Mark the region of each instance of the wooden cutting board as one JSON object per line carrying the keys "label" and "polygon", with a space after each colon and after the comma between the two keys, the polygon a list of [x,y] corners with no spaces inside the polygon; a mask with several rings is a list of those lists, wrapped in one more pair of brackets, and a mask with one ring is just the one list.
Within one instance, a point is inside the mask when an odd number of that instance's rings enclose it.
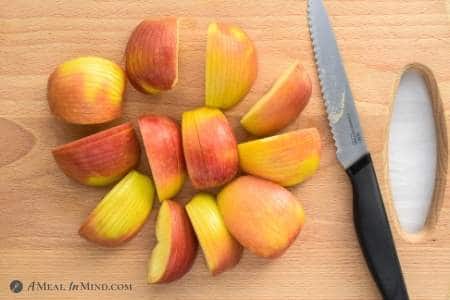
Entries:
{"label": "wooden cutting board", "polygon": [[[352,196],[349,181],[337,161],[321,98],[307,25],[305,1],[171,1],[131,1],[109,0],[58,1],[0,0],[0,299],[295,299],[318,300],[374,300],[380,297],[367,269],[359,248],[352,223]],[[211,277],[200,253],[191,272],[178,282],[168,285],[150,286],[146,284],[147,259],[154,244],[154,225],[157,206],[140,234],[128,244],[116,249],[99,248],[76,235],[79,225],[108,189],[84,187],[67,178],[58,169],[49,151],[54,147],[112,125],[84,127],[69,125],[56,120],[49,112],[46,99],[47,75],[62,61],[82,55],[99,55],[123,64],[123,52],[130,32],[143,18],[171,14],[181,17],[180,81],[173,91],[152,97],[138,93],[130,86],[127,92],[124,117],[113,124],[133,119],[145,112],[166,114],[179,120],[181,112],[203,104],[204,60],[207,24],[213,19],[240,24],[254,40],[259,54],[259,77],[246,99],[227,113],[241,141],[251,138],[239,127],[239,118],[265,92],[280,73],[295,59],[302,60],[313,81],[313,94],[310,104],[295,124],[286,130],[315,126],[321,131],[323,147],[321,166],[316,176],[293,190],[304,205],[308,216],[306,227],[294,244],[282,258],[271,261],[260,259],[246,251],[237,268],[216,277]],[[361,0],[349,1],[325,1],[334,26],[369,147],[372,152],[410,294],[413,300],[448,300],[450,296],[450,204],[447,148],[450,107],[450,28],[446,0],[384,1]],[[387,136],[395,91],[403,71],[411,66],[422,70],[430,85],[439,139],[439,164],[435,197],[426,229],[420,234],[412,236],[402,232],[393,209],[388,180]],[[33,291],[28,289],[33,283],[68,284],[72,281],[109,284],[130,283],[132,291]],[[9,287],[11,280],[20,280],[25,288],[21,293],[13,294]],[[188,183],[178,198],[187,202],[194,192]],[[149,172],[144,157],[138,169]]]}

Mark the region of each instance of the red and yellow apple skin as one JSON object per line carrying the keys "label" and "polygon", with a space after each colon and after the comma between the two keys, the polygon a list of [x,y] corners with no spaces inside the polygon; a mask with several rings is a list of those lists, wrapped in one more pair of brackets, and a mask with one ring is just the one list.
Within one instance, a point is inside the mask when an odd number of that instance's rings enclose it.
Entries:
{"label": "red and yellow apple skin", "polygon": [[270,181],[251,176],[244,176],[236,179],[227,185],[218,195],[218,205],[224,219],[225,224],[232,235],[246,248],[257,255],[268,258],[275,258],[283,254],[286,250],[293,242],[300,232],[304,224],[305,217],[303,207],[292,193],[286,189]]}
{"label": "red and yellow apple skin", "polygon": [[138,90],[144,93],[150,94],[154,94],[172,89],[175,85],[178,79],[178,20],[174,17],[164,17],[166,18],[144,20],[135,29],[128,42],[125,56],[126,60],[126,69],[128,78],[133,86]]}
{"label": "red and yellow apple skin", "polygon": [[157,243],[152,252],[149,262],[148,283],[166,283],[174,281],[180,278],[189,271],[196,257],[198,247],[198,243],[193,229],[186,212],[184,206],[172,200],[166,200],[161,204],[156,223],[156,235]]}
{"label": "red and yellow apple skin", "polygon": [[240,166],[243,171],[250,174],[270,180],[284,186],[292,186],[300,183],[313,176],[319,167],[320,159],[321,142],[319,133],[316,128],[311,128],[307,129],[302,129],[270,137],[239,144],[238,147]]}
{"label": "red and yellow apple skin", "polygon": [[134,170],[129,172],[126,176],[111,189],[87,218],[79,230],[80,235],[90,241],[103,246],[112,247],[121,245],[135,236],[144,224],[148,217],[152,208],[154,196],[154,187],[150,178]]}
{"label": "red and yellow apple skin", "polygon": [[178,124],[173,120],[164,116],[149,115],[139,118],[139,125],[148,160],[150,165],[158,196],[160,201],[173,198],[181,189],[184,183],[186,175],[186,169],[183,155],[181,134]]}
{"label": "red and yellow apple skin", "polygon": [[194,187],[198,189],[206,189],[220,186],[231,180],[237,174],[239,166],[237,148],[237,143],[232,129],[225,116],[220,110],[212,108],[203,107],[183,113],[182,120],[182,133],[184,154],[189,176]]}
{"label": "red and yellow apple skin", "polygon": [[52,153],[60,169],[69,177],[83,184],[91,186],[104,186],[112,183],[120,179],[138,163],[140,154],[139,145],[133,128],[130,122],[102,131],[67,144],[62,145],[54,149]]}
{"label": "red and yellow apple skin", "polygon": [[206,55],[205,86],[205,106],[227,109],[235,105],[244,98],[251,88],[257,76],[257,57],[256,50],[253,43],[246,33],[239,27],[233,24],[217,23],[211,23],[208,28],[208,33]]}
{"label": "red and yellow apple skin", "polygon": [[208,268],[213,275],[216,275],[235,266],[239,261],[242,255],[242,247],[230,234],[223,220],[214,197],[212,195],[204,193],[199,193],[186,205],[186,209],[205,257]]}
{"label": "red and yellow apple skin", "polygon": [[67,61],[58,66],[54,72],[50,75],[48,82],[48,101],[51,112],[59,118],[67,122],[77,124],[98,124],[111,121],[121,116],[123,97],[126,86],[126,80],[125,73],[120,66],[109,60],[98,57],[82,57]]}
{"label": "red and yellow apple skin", "polygon": [[271,88],[244,116],[241,120],[241,125],[249,132],[257,136],[268,136],[282,129],[294,121],[307,105],[311,95],[312,87],[310,78],[301,64],[297,61],[290,66],[274,84]]}

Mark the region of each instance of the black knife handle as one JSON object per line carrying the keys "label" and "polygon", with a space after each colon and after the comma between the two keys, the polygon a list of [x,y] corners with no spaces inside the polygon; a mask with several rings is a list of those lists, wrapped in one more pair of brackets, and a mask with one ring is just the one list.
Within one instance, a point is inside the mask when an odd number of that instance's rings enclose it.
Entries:
{"label": "black knife handle", "polygon": [[384,300],[407,300],[409,299],[395,247],[378,184],[372,161],[370,154],[367,154],[346,170],[351,180],[353,188],[354,208],[354,222],[359,241],[368,266]]}

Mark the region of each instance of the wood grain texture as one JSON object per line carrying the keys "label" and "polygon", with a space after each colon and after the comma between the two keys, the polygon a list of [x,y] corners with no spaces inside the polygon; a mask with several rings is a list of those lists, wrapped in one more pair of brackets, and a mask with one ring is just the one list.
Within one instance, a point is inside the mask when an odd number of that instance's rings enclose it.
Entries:
{"label": "wood grain texture", "polygon": [[[0,299],[295,299],[318,300],[371,300],[380,299],[360,252],[353,227],[351,187],[345,173],[337,163],[320,93],[307,25],[305,1],[173,1],[102,0],[58,1],[0,0],[0,173]],[[143,18],[162,15],[181,16],[179,83],[173,91],[152,97],[138,93],[129,85],[122,120],[134,120],[144,112],[162,113],[179,120],[182,111],[202,105],[204,96],[204,58],[207,24],[214,19],[240,24],[255,42],[259,57],[259,74],[250,94],[236,107],[227,113],[241,142],[250,138],[239,125],[239,119],[293,60],[300,59],[313,80],[313,98],[300,118],[287,129],[316,126],[322,134],[323,150],[320,170],[315,177],[293,190],[304,204],[308,218],[304,231],[283,258],[272,261],[260,259],[246,252],[238,267],[217,277],[209,276],[203,257],[199,255],[191,272],[178,282],[170,285],[150,286],[146,284],[147,259],[154,244],[154,226],[156,209],[140,234],[125,246],[113,250],[100,248],[88,243],[77,235],[79,225],[108,189],[86,188],[65,177],[57,168],[50,151],[54,147],[111,125],[85,127],[63,124],[50,115],[46,99],[47,77],[56,65],[70,58],[85,55],[99,55],[123,64],[123,54],[129,34]],[[450,206],[447,148],[450,107],[450,27],[446,0],[363,0],[345,1],[326,1],[336,33],[369,147],[373,155],[412,300],[448,300],[450,296]],[[434,203],[426,230],[421,234],[411,237],[401,231],[392,205],[387,175],[387,134],[395,91],[404,69],[413,65],[428,75],[439,132],[440,157]],[[60,282],[133,283],[133,290],[128,292],[98,291],[58,291],[10,293],[9,284],[12,279],[22,280],[25,290],[32,281]],[[182,201],[188,201],[194,192],[188,183],[178,198]],[[149,171],[143,157],[139,170]]]}

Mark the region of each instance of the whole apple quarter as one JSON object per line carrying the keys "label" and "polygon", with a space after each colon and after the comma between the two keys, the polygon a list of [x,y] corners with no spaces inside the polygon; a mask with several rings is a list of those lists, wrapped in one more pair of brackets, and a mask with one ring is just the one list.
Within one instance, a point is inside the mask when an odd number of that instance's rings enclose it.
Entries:
{"label": "whole apple quarter", "polygon": [[288,190],[270,181],[251,176],[242,176],[229,183],[218,195],[218,204],[226,225],[230,232],[243,246],[259,256],[270,258],[274,258],[282,255],[293,242],[302,229],[305,218],[303,207],[295,196]]}

